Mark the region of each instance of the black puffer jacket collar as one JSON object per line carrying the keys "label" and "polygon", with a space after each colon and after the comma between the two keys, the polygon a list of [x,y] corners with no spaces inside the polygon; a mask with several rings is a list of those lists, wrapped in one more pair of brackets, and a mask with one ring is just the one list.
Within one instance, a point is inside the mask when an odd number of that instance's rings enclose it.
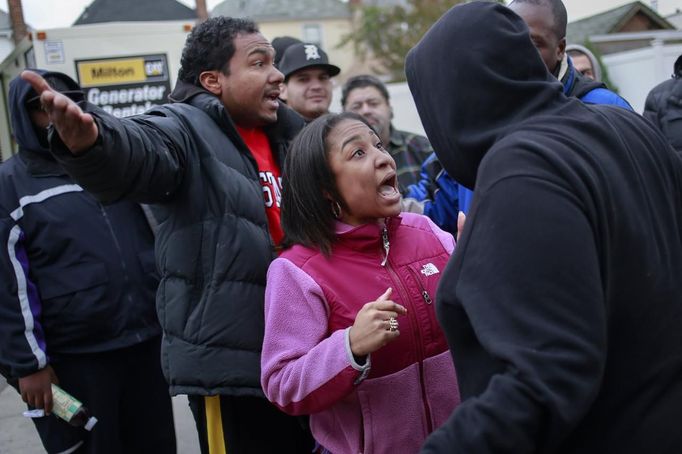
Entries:
{"label": "black puffer jacket collar", "polygon": [[[240,150],[250,155],[246,146],[237,131],[236,126],[228,112],[218,98],[201,87],[179,80],[169,98],[174,103],[184,103],[192,105],[206,112],[215,122],[221,126],[228,136]],[[283,103],[280,103],[278,110],[278,121],[272,124],[266,125],[263,129],[269,140],[278,163],[281,167],[284,160],[283,151],[287,149],[290,142],[305,123],[304,118]]]}

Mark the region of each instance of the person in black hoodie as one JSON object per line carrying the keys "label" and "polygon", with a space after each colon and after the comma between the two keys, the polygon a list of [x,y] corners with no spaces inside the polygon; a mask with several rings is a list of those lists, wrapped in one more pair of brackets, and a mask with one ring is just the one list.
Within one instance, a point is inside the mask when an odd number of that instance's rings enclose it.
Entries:
{"label": "person in black hoodie", "polygon": [[[32,408],[51,410],[53,399],[51,384],[56,383],[83,403],[99,421],[89,433],[52,416],[33,420],[47,452],[111,453],[130,452],[174,453],[176,448],[171,403],[160,367],[160,329],[155,309],[155,294],[159,280],[153,257],[154,240],[152,231],[142,207],[126,200],[104,206],[79,186],[52,157],[48,149],[47,132],[48,116],[41,108],[39,97],[27,82],[18,77],[10,82],[9,103],[13,135],[18,145],[18,153],[0,166],[0,290],[0,372],[19,390],[24,401]],[[37,70],[57,89],[75,101],[82,101],[83,94],[76,82],[64,74]]]}
{"label": "person in black hoodie", "polygon": [[643,116],[652,122],[668,139],[673,146],[678,152],[682,152],[682,55],[676,59],[673,68],[673,73],[671,78],[657,85],[648,93],[644,106]]}
{"label": "person in black hoodie", "polygon": [[177,83],[171,95],[172,104],[156,107],[143,115],[118,119],[97,108],[82,110],[67,98],[53,91],[38,75],[26,71],[22,76],[31,81],[51,119],[56,133],[51,136],[52,152],[78,182],[104,202],[125,198],[154,205],[155,214],[160,222],[156,240],[157,263],[162,276],[156,302],[163,331],[162,366],[172,394],[187,394],[197,426],[202,453],[224,452],[227,448],[231,454],[264,452],[295,453],[312,451],[312,440],[306,425],[280,411],[266,399],[260,384],[260,359],[264,330],[264,293],[268,266],[275,256],[283,235],[279,220],[281,169],[290,141],[304,125],[303,118],[278,101],[283,75],[274,67],[274,49],[252,21],[219,16],[202,22],[189,34],[183,51]]}
{"label": "person in black hoodie", "polygon": [[457,368],[462,403],[425,444],[422,453],[682,453],[682,354],[682,162],[663,136],[637,114],[615,106],[587,105],[563,94],[561,85],[547,70],[531,41],[524,21],[507,7],[486,1],[459,5],[447,12],[409,53],[406,60],[406,76],[426,132],[441,162],[454,178],[477,191],[456,250],[443,275],[436,299],[439,320],[447,336]]}

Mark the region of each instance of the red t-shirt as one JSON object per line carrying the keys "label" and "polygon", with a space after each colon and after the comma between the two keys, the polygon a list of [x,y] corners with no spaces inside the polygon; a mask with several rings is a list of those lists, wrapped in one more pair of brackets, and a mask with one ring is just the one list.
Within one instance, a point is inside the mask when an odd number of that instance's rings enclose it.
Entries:
{"label": "red t-shirt", "polygon": [[280,169],[275,160],[266,134],[260,128],[250,129],[245,129],[237,126],[238,132],[253,155],[256,160],[258,168],[260,181],[262,186],[267,217],[270,233],[275,246],[279,246],[283,238],[283,232],[280,221],[281,187],[281,174]]}

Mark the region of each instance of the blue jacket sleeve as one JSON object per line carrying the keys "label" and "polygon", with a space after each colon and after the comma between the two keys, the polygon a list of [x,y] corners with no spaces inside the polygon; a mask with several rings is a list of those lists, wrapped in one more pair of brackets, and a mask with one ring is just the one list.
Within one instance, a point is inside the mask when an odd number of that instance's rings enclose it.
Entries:
{"label": "blue jacket sleeve", "polygon": [[30,278],[28,257],[24,246],[25,236],[19,225],[15,223],[11,215],[3,215],[0,221],[0,237],[3,243],[0,253],[0,371],[9,378],[20,378],[31,374],[45,367],[48,362],[43,328],[40,323],[41,303],[36,287]]}
{"label": "blue jacket sleeve", "polygon": [[624,108],[628,110],[634,111],[631,105],[623,98],[614,92],[604,88],[596,88],[579,99],[588,104],[599,104],[612,105]]}
{"label": "blue jacket sleeve", "polygon": [[442,229],[456,235],[457,227],[457,217],[459,209],[458,197],[459,185],[449,176],[434,153],[422,164],[419,182],[408,187],[404,198],[412,199],[423,205],[423,214],[427,216]]}

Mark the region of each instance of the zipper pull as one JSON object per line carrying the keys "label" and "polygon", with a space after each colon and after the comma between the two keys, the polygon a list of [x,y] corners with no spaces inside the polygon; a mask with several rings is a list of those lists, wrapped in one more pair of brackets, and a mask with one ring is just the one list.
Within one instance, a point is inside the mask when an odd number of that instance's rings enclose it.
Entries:
{"label": "zipper pull", "polygon": [[383,247],[385,254],[385,256],[382,262],[381,261],[381,266],[385,266],[387,261],[390,247],[389,239],[388,238],[387,228],[384,224],[384,226],[382,230],[382,235]]}
{"label": "zipper pull", "polygon": [[422,290],[422,295],[426,303],[430,305],[433,302],[431,298],[426,290]]}

